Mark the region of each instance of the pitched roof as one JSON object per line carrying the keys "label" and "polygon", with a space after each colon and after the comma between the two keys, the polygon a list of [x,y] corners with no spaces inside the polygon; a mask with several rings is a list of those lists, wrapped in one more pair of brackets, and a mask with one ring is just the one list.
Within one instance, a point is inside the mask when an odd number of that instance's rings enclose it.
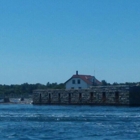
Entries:
{"label": "pitched roof", "polygon": [[94,80],[93,82],[92,79],[94,79],[97,85],[101,85],[101,82],[97,80],[94,76],[88,75],[81,75],[77,74],[75,75],[74,75],[69,79],[64,83],[66,83],[72,79],[73,78],[80,78],[81,79],[85,82],[90,85],[93,85]]}

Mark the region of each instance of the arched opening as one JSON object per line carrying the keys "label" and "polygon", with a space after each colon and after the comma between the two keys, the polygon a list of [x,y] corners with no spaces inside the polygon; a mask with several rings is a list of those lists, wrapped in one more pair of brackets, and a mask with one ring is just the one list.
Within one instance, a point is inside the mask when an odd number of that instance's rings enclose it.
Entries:
{"label": "arched opening", "polygon": [[70,94],[69,92],[68,97],[69,105],[71,102],[71,92]]}
{"label": "arched opening", "polygon": [[49,99],[48,100],[50,105],[51,101],[51,94],[49,92]]}
{"label": "arched opening", "polygon": [[42,96],[40,92],[39,97],[39,102],[41,105],[42,101]]}
{"label": "arched opening", "polygon": [[103,92],[102,95],[102,99],[104,103],[106,100],[106,92]]}
{"label": "arched opening", "polygon": [[61,100],[61,96],[59,92],[58,94],[58,101],[60,104]]}
{"label": "arched opening", "polygon": [[117,92],[119,91],[115,92],[115,101],[118,102],[119,102],[119,92]]}
{"label": "arched opening", "polygon": [[82,93],[79,93],[79,103],[81,103],[82,99]]}
{"label": "arched opening", "polygon": [[94,93],[92,91],[90,94],[90,101],[92,102],[93,101],[93,97]]}

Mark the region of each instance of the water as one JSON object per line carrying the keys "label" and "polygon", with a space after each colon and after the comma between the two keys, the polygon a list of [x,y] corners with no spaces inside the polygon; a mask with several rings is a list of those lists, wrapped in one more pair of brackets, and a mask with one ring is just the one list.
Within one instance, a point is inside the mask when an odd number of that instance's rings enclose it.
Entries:
{"label": "water", "polygon": [[6,139],[15,140],[55,140],[101,140],[140,140],[140,107],[104,107],[82,106],[46,106],[22,105],[24,104],[18,105],[4,105],[0,104],[0,140],[8,140]]}

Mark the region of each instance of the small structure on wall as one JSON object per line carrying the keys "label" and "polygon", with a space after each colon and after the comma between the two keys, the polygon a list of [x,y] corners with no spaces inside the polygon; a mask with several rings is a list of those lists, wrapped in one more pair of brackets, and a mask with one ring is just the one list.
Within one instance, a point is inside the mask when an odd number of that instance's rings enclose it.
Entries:
{"label": "small structure on wall", "polygon": [[101,82],[94,77],[95,76],[88,75],[84,75],[78,74],[78,72],[77,70],[75,75],[74,75],[69,79],[65,82],[65,85],[66,89],[86,89],[91,87],[92,86],[97,86],[101,85]]}

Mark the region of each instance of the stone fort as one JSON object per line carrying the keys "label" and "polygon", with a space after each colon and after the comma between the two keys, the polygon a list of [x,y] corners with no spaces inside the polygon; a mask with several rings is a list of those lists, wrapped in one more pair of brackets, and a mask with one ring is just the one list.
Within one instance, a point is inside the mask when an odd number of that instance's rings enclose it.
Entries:
{"label": "stone fort", "polygon": [[43,105],[41,104],[48,105],[128,105],[135,106],[140,105],[140,86],[132,86],[122,85],[118,85],[116,86],[95,86],[91,88],[87,89],[72,89],[68,90],[64,89],[42,89],[34,90],[33,93],[33,104],[38,104]]}

